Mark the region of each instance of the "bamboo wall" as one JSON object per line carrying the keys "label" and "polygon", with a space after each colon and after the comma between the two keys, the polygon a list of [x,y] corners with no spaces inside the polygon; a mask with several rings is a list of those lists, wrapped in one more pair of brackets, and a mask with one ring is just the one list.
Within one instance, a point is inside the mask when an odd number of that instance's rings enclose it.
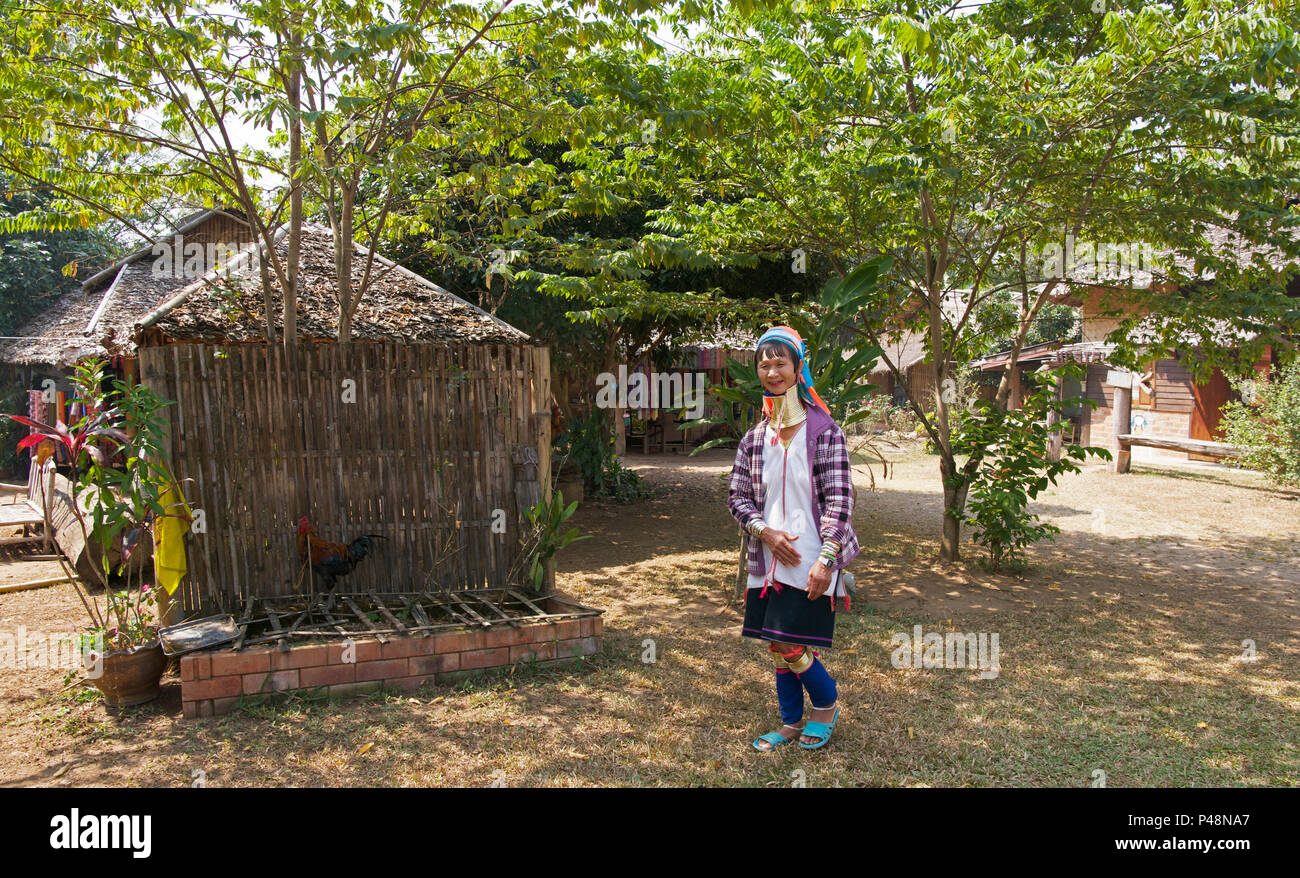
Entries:
{"label": "bamboo wall", "polygon": [[306,513],[322,539],[345,543],[362,534],[380,534],[379,549],[340,582],[340,592],[399,592],[497,587],[521,581],[509,575],[520,563],[520,510],[549,483],[549,352],[544,348],[493,345],[450,347],[385,343],[303,344],[289,355],[281,345],[169,345],[140,349],[141,382],[176,405],[169,406],[172,466],[192,508],[203,510],[206,531],[188,537],[189,576],[182,585],[185,612],[237,611],[245,599],[321,590],[296,555],[296,521]]}

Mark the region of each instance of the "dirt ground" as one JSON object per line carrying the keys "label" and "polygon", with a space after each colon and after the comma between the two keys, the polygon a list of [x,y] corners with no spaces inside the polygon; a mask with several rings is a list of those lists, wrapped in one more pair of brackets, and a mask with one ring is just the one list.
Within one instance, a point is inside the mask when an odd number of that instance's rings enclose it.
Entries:
{"label": "dirt ground", "polygon": [[[629,455],[626,462],[658,490],[656,498],[634,505],[585,502],[572,522],[595,538],[570,545],[558,557],[558,586],[579,601],[606,610],[604,651],[578,673],[521,669],[453,687],[323,704],[295,702],[243,710],[216,720],[182,721],[176,676],[166,677],[162,699],[115,715],[78,687],[63,691],[63,673],[40,668],[0,671],[0,785],[187,786],[200,770],[208,785],[632,785],[786,785],[799,768],[812,786],[1087,785],[1103,770],[1113,786],[1298,785],[1300,775],[1300,499],[1267,488],[1257,475],[1212,467],[1136,466],[1122,477],[1093,464],[1045,494],[1033,510],[1063,530],[1057,540],[1034,546],[1024,575],[990,574],[975,562],[983,550],[967,543],[964,564],[936,563],[941,504],[936,459],[914,449],[900,454],[874,493],[860,476],[854,520],[863,551],[852,567],[860,590],[852,612],[837,619],[836,646],[824,658],[839,682],[845,715],[825,751],[757,754],[748,741],[777,725],[769,668],[755,643],[739,637],[740,605],[731,594],[738,542],[724,499],[732,452],[717,450],[694,457]],[[993,632],[1001,636],[1001,674],[990,680],[968,670],[894,668],[890,638],[918,624],[939,632]],[[0,630],[71,631],[85,615],[70,585],[0,595]],[[57,564],[0,559],[0,584],[57,575]]]}

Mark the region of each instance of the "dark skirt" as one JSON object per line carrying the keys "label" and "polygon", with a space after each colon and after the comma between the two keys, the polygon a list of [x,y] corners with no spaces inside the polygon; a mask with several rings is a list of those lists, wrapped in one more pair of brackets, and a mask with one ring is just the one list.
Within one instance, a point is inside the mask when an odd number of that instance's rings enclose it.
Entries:
{"label": "dark skirt", "polygon": [[759,597],[762,588],[747,589],[742,636],[769,641],[807,645],[820,648],[830,648],[832,643],[835,616],[830,597],[825,595],[815,600],[809,600],[805,591],[789,586],[783,586],[779,594],[770,586],[765,597]]}

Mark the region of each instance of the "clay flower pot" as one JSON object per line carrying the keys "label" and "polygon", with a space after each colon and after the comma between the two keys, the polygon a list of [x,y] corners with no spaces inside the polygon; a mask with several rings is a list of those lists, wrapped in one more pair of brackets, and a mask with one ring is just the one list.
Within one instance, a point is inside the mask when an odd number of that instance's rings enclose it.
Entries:
{"label": "clay flower pot", "polygon": [[161,678],[166,664],[166,658],[158,639],[150,643],[123,650],[108,652],[103,656],[101,676],[91,680],[104,696],[107,705],[117,707],[136,705],[152,700],[159,695]]}

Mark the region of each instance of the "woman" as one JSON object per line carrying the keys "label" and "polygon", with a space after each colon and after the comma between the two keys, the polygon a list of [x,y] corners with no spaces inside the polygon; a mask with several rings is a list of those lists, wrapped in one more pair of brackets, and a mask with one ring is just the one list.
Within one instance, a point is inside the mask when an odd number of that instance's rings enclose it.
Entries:
{"label": "woman", "polygon": [[[816,749],[828,743],[839,716],[836,685],[812,649],[832,646],[835,597],[849,599],[838,574],[860,551],[852,525],[853,489],[845,436],[813,387],[802,338],[789,326],[774,326],[760,338],[756,350],[757,372],[763,387],[763,416],[740,442],[731,478],[728,504],[733,516],[751,535],[747,567],[749,576],[742,636],[767,641],[776,669],[776,686],[783,727],[752,742],[755,748],[766,752],[797,738],[804,749]],[[813,707],[810,721],[803,723],[805,689]]]}

